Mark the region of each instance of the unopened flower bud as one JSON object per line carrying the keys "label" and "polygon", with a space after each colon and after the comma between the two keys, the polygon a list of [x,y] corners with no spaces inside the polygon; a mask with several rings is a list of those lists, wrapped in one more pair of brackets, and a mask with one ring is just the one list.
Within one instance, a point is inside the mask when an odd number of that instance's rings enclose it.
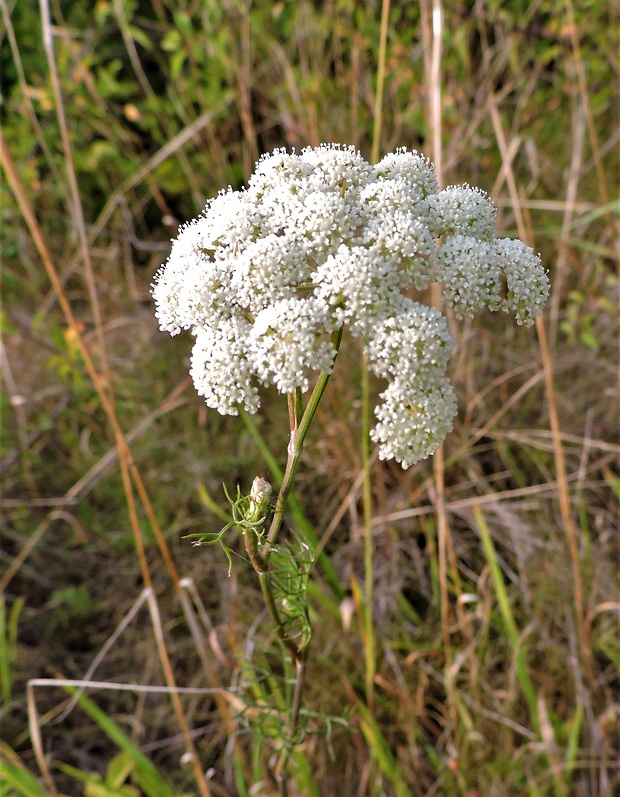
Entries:
{"label": "unopened flower bud", "polygon": [[266,480],[258,476],[253,480],[249,498],[250,500],[247,519],[251,522],[259,522],[264,516],[266,507],[270,499],[272,492],[272,487]]}

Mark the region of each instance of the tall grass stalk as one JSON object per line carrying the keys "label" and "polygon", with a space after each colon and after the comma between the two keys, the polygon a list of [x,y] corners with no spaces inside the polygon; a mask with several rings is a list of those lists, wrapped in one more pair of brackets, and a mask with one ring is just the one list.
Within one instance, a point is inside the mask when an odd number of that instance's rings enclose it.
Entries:
{"label": "tall grass stalk", "polygon": [[546,721],[546,726],[550,726],[543,698],[537,694],[528,672],[527,647],[515,621],[506,587],[490,532],[482,511],[478,505],[474,504],[473,513],[477,528],[479,532],[487,564],[490,569],[494,588],[505,632],[513,657],[516,675],[529,709],[531,722],[541,740],[546,741],[545,750],[553,776],[554,790],[557,797],[567,797],[564,779],[559,774],[554,766],[553,747],[549,740],[552,733],[545,734],[540,714],[542,708]]}
{"label": "tall grass stalk", "polygon": [[[373,588],[374,580],[372,522],[372,489],[370,467],[370,378],[366,354],[362,354],[361,458],[363,473],[362,494],[364,534],[365,611],[364,616],[365,634],[366,691],[367,701],[370,711],[374,711],[374,682],[376,670],[376,648],[373,606]],[[378,163],[380,156],[381,137],[383,116],[383,95],[385,79],[385,68],[390,0],[383,0],[382,7],[377,70],[371,159],[371,163]]]}

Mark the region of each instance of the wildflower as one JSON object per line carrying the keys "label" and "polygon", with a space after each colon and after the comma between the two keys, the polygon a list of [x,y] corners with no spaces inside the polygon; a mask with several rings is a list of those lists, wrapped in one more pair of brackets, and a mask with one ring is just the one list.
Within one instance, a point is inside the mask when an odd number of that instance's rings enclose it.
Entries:
{"label": "wildflower", "polygon": [[374,411],[379,421],[371,432],[371,438],[380,444],[378,456],[382,459],[394,459],[405,468],[435,452],[451,429],[453,418],[456,413],[456,398],[449,380],[434,371],[427,370],[419,374],[416,381],[412,383],[395,378],[379,396],[384,400]]}
{"label": "wildflower", "polygon": [[328,313],[327,305],[310,296],[299,298],[289,298],[274,302],[257,315],[246,343],[248,354],[257,377],[266,384],[273,383],[281,393],[291,393],[298,387],[305,393],[309,387],[308,373],[327,373],[331,371],[336,352],[329,339],[324,339]]}
{"label": "wildflower", "polygon": [[494,238],[495,232],[496,211],[486,193],[478,189],[463,184],[463,186],[451,186],[433,195],[429,201],[431,208],[433,235],[437,238],[447,233],[455,235],[466,235],[481,241],[490,241]]}
{"label": "wildflower", "polygon": [[201,216],[181,228],[166,265],[156,275],[153,291],[160,327],[174,335],[186,328],[196,337],[191,363],[191,378],[208,405],[224,414],[237,414],[240,406],[252,414],[259,409],[259,384],[275,386],[280,393],[306,392],[320,374],[330,374],[337,353],[330,335],[344,326],[363,341],[371,370],[388,384],[375,411],[378,422],[372,433],[383,458],[394,458],[406,467],[436,450],[451,427],[457,406],[452,389],[445,375],[452,346],[444,317],[404,296],[407,289],[422,290],[432,281],[443,284],[443,297],[459,317],[472,315],[481,308],[514,312],[518,324],[530,324],[542,310],[550,285],[539,258],[522,242],[494,238],[495,211],[486,194],[468,186],[439,189],[431,162],[418,154],[400,148],[373,167],[352,147],[324,145],[290,154],[281,149],[261,158],[245,190],[227,189],[208,202]]}

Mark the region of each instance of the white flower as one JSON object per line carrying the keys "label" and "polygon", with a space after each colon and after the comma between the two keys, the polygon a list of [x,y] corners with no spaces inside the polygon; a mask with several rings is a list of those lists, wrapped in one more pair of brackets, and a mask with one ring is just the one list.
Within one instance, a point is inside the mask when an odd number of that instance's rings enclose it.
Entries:
{"label": "white flower", "polygon": [[203,231],[205,220],[200,218],[184,226],[173,244],[171,253],[166,266],[157,273],[153,293],[156,305],[156,313],[161,329],[176,335],[182,329],[191,329],[209,320],[219,313],[218,307],[226,306],[231,300],[230,288],[218,262],[214,261],[213,254],[216,248],[213,242],[206,240]]}
{"label": "white flower", "polygon": [[407,287],[412,281],[416,290],[423,290],[429,282],[435,244],[429,229],[429,218],[425,201],[415,205],[409,194],[407,184],[402,180],[390,180],[371,184],[363,191],[362,198],[368,219],[364,228],[361,244],[373,248],[385,258],[393,261],[395,274],[400,270],[404,273],[399,279],[400,287]]}
{"label": "white flower", "polygon": [[315,189],[335,191],[347,197],[352,189],[354,193],[372,177],[373,169],[353,146],[328,145],[324,144],[315,148],[307,147],[302,152],[301,157],[304,162],[312,167],[310,182]]}
{"label": "white flower", "polygon": [[435,255],[433,278],[443,285],[442,299],[453,307],[458,318],[465,316],[473,317],[478,310],[485,306],[492,310],[497,310],[501,305],[501,261],[498,257],[492,243],[459,234],[449,237],[439,247]]}
{"label": "white flower", "polygon": [[437,238],[447,233],[463,235],[483,241],[491,241],[494,236],[496,212],[487,194],[481,190],[466,185],[448,187],[430,198],[429,203],[433,219],[432,234]]}
{"label": "white flower", "polygon": [[388,379],[388,388],[379,395],[384,401],[374,410],[379,422],[371,433],[371,438],[380,444],[379,456],[383,459],[394,458],[406,468],[435,451],[451,428],[456,409],[456,400],[450,384],[444,374],[448,364],[453,345],[445,319],[437,310],[417,304],[409,299],[403,297],[398,314],[381,322],[365,347],[370,367],[377,376]]}
{"label": "white flower", "polygon": [[305,393],[309,387],[309,372],[330,373],[336,352],[330,340],[325,338],[325,329],[327,322],[327,307],[313,297],[297,299],[285,299],[274,303],[259,313],[251,330],[246,346],[254,371],[263,382],[274,384],[280,393],[290,393],[299,387]]}
{"label": "white flower", "polygon": [[374,410],[379,422],[371,432],[371,439],[380,444],[379,455],[380,459],[394,459],[406,468],[434,453],[452,428],[452,423],[456,410],[456,398],[448,378],[439,376],[432,370],[419,372],[416,382],[403,384],[397,378],[380,395],[384,402]]}
{"label": "white flower", "polygon": [[312,282],[316,287],[316,296],[326,307],[330,308],[333,329],[348,323],[352,334],[365,337],[378,321],[393,311],[402,298],[400,289],[408,280],[391,258],[384,257],[377,248],[341,245],[335,254],[330,256],[312,275]]}
{"label": "white flower", "polygon": [[196,331],[196,339],[192,352],[190,373],[198,394],[204,396],[207,405],[222,414],[238,415],[238,404],[251,413],[256,412],[260,403],[252,367],[246,355],[247,342],[251,327],[250,323],[234,318],[222,321],[218,327],[214,328],[207,326]]}
{"label": "white flower", "polygon": [[234,303],[254,317],[261,311],[281,299],[297,296],[299,284],[309,280],[313,265],[307,262],[307,251],[293,235],[286,233],[279,235],[268,233],[263,237],[247,242],[244,248],[237,253],[230,252],[225,266]]}
{"label": "white flower", "polygon": [[375,173],[381,180],[401,180],[408,184],[411,192],[411,201],[415,204],[435,193],[439,190],[433,164],[426,158],[413,151],[408,151],[404,148],[399,148],[393,153],[388,153],[374,168]]}
{"label": "white flower", "polygon": [[498,261],[501,265],[505,276],[507,286],[505,299],[502,306],[505,311],[514,311],[516,319],[518,324],[531,325],[536,317],[540,315],[549,294],[549,280],[538,256],[534,254],[532,249],[519,240],[509,239],[496,239],[494,243],[494,250]]}
{"label": "white flower", "polygon": [[402,298],[398,314],[385,319],[374,329],[371,337],[365,348],[370,367],[377,376],[389,379],[398,378],[401,383],[407,382],[414,383],[420,370],[434,368],[442,375],[446,370],[453,346],[453,341],[449,333],[445,318],[435,309],[418,304],[407,298]]}
{"label": "white flower", "polygon": [[363,211],[359,201],[351,202],[351,198],[343,196],[340,192],[319,190],[315,190],[305,196],[302,201],[297,202],[289,220],[290,228],[295,230],[306,251],[311,252],[316,261],[326,257],[343,242],[355,239],[364,222]]}
{"label": "white flower", "polygon": [[494,239],[495,210],[484,192],[465,186],[439,190],[432,164],[418,153],[399,149],[371,167],[353,146],[323,145],[290,154],[280,149],[260,159],[245,191],[225,190],[208,202],[202,215],[181,229],[165,266],[157,273],[153,290],[160,327],[174,335],[186,328],[196,336],[190,371],[198,392],[209,406],[224,414],[237,414],[240,406],[253,413],[259,408],[258,383],[275,386],[280,393],[306,392],[321,374],[330,374],[336,353],[330,335],[344,327],[364,341],[370,369],[388,383],[376,412],[379,421],[372,434],[383,457],[394,457],[406,467],[435,450],[451,426],[456,404],[445,374],[452,346],[444,317],[406,297],[405,292],[424,290],[432,280],[443,284],[444,297],[458,315],[472,315],[481,307],[514,311],[518,323],[530,324],[541,311],[549,291],[547,275],[536,255],[520,241]]}

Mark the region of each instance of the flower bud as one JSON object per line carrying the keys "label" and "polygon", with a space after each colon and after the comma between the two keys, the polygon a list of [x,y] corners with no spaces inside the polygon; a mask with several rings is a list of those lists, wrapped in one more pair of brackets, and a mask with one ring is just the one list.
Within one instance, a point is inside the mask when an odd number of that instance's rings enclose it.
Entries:
{"label": "flower bud", "polygon": [[258,476],[253,481],[249,497],[249,504],[247,518],[250,522],[257,522],[261,520],[266,513],[264,511],[270,499],[272,491],[272,487],[266,480]]}

